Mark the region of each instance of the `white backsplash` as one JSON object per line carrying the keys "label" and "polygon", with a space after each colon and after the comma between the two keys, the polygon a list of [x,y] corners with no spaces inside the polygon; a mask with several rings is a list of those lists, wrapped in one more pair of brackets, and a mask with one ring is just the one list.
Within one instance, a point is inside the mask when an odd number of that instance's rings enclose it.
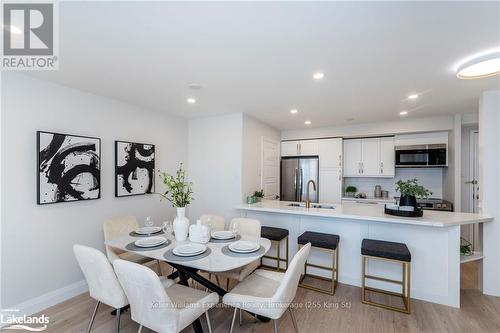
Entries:
{"label": "white backsplash", "polygon": [[348,177],[344,178],[344,189],[348,186],[355,186],[359,192],[363,192],[367,194],[368,197],[373,197],[375,185],[381,185],[382,189],[389,191],[389,198],[400,195],[395,190],[395,183],[399,180],[406,180],[414,178],[417,178],[419,183],[433,193],[429,197],[436,198],[443,198],[443,168],[396,168],[396,174],[394,178],[374,178],[352,177]]}

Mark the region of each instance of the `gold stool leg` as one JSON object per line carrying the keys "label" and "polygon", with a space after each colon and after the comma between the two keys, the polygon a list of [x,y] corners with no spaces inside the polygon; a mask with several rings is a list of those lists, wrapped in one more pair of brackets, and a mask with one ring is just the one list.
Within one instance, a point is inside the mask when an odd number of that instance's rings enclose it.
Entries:
{"label": "gold stool leg", "polygon": [[286,239],[286,258],[285,269],[288,270],[289,258],[289,236],[287,236]]}
{"label": "gold stool leg", "polygon": [[361,299],[362,303],[364,303],[366,302],[365,297],[365,282],[366,264],[366,259],[364,255],[362,255],[362,284]]}
{"label": "gold stool leg", "polygon": [[280,269],[280,258],[281,260],[280,253],[281,242],[279,241],[276,242],[277,250],[276,267],[276,269],[279,273]]}

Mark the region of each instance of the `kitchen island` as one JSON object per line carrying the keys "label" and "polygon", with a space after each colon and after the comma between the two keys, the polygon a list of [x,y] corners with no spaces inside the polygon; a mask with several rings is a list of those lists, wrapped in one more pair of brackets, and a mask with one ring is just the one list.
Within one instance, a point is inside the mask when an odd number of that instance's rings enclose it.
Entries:
{"label": "kitchen island", "polygon": [[[266,200],[250,205],[242,204],[236,208],[241,211],[242,216],[259,219],[263,225],[288,229],[290,234],[290,261],[297,250],[297,239],[304,231],[311,231],[335,234],[340,235],[339,256],[339,282],[361,287],[361,241],[366,238],[406,243],[412,255],[411,294],[413,298],[455,307],[460,307],[460,224],[483,223],[492,221],[491,217],[479,214],[443,212],[439,211],[424,211],[423,217],[415,218],[405,218],[384,214],[384,205],[372,205],[349,203],[330,205],[322,204],[320,208],[298,206],[291,202],[271,200]],[[367,274],[383,276],[390,279],[401,280],[401,266],[388,262],[370,261],[367,266]],[[321,251],[312,251],[309,262],[329,266],[332,258]],[[371,281],[367,285],[399,292],[398,286],[379,281]],[[310,273],[327,277],[326,272],[309,268]]]}

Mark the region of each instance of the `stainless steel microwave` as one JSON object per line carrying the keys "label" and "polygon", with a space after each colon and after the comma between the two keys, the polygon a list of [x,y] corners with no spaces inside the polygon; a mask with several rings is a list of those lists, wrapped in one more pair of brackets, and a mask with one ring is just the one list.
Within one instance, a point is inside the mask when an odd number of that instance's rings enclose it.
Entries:
{"label": "stainless steel microwave", "polygon": [[429,144],[427,145],[420,145],[398,146],[395,147],[395,166],[400,168],[403,167],[447,167],[447,144]]}

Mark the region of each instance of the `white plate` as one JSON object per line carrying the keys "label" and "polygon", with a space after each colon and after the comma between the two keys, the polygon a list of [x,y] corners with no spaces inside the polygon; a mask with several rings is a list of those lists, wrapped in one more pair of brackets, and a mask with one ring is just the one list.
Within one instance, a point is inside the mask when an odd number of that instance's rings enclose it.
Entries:
{"label": "white plate", "polygon": [[161,227],[156,226],[152,226],[150,227],[144,227],[136,229],[135,232],[138,234],[144,235],[156,233],[160,231],[161,231]]}
{"label": "white plate", "polygon": [[198,255],[205,252],[207,248],[205,245],[197,243],[189,243],[187,244],[179,245],[173,249],[173,253],[178,256],[193,256]]}
{"label": "white plate", "polygon": [[260,245],[254,242],[250,241],[239,241],[232,243],[229,245],[229,249],[234,252],[243,253],[248,253],[257,251],[260,247]]}
{"label": "white plate", "polygon": [[135,245],[139,247],[153,247],[158,246],[163,244],[168,240],[164,237],[155,236],[153,237],[149,237],[140,239],[134,242]]}
{"label": "white plate", "polygon": [[224,230],[222,231],[216,231],[212,233],[212,237],[215,239],[224,240],[234,238],[236,237],[232,231]]}

